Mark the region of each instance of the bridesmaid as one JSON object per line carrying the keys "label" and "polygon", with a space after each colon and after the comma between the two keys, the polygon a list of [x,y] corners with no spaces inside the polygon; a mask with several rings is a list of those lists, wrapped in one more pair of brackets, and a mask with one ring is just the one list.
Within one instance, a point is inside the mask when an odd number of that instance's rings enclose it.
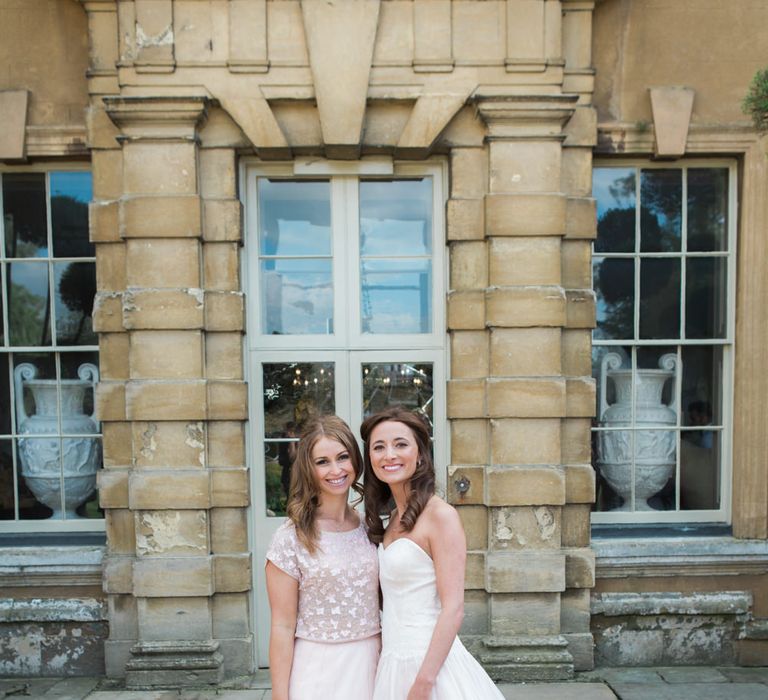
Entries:
{"label": "bridesmaid", "polygon": [[380,626],[377,555],[375,547],[369,542],[362,519],[348,503],[350,488],[360,495],[362,490],[358,482],[362,472],[362,460],[356,440],[346,423],[336,416],[324,416],[312,421],[301,435],[291,475],[291,486],[287,509],[288,519],[276,532],[267,553],[266,578],[272,618],[269,650],[273,700],[367,700],[371,699],[380,646]]}
{"label": "bridesmaid", "polygon": [[[373,696],[375,700],[503,700],[503,696],[480,666],[464,647],[457,635],[463,618],[464,582],[467,543],[457,511],[435,494],[435,475],[429,430],[421,418],[401,407],[393,406],[366,419],[361,426],[361,435],[365,443],[365,506],[369,537],[378,546],[381,589],[383,594],[382,647]],[[379,515],[394,504],[385,529]]]}

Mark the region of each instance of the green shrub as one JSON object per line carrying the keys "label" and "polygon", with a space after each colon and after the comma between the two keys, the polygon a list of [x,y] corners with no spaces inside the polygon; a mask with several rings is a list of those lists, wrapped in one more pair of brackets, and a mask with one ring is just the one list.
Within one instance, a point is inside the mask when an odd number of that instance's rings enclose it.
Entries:
{"label": "green shrub", "polygon": [[755,127],[759,132],[764,132],[768,131],[768,67],[757,72],[752,81],[748,92],[742,103],[742,109],[745,114],[751,115]]}

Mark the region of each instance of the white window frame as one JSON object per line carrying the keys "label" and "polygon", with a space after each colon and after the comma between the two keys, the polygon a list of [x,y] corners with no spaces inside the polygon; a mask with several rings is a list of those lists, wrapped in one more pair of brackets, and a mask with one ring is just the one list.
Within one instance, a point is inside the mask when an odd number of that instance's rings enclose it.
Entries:
{"label": "white window frame", "polygon": [[[47,237],[49,253],[46,258],[34,258],[48,264],[48,279],[49,289],[53,289],[51,261],[62,262],[86,262],[96,264],[96,257],[71,258],[54,256],[50,201],[50,174],[56,172],[92,172],[90,163],[41,162],[33,165],[12,166],[0,165],[0,175],[22,173],[40,173],[45,175],[46,215]],[[0,533],[6,534],[19,533],[80,532],[105,532],[106,527],[104,518],[91,518],[79,520],[26,520],[20,519],[0,520]],[[51,344],[46,346],[0,346],[0,353],[5,354],[45,353],[53,355],[56,368],[57,376],[61,376],[60,353],[99,353],[99,345],[58,346],[56,333],[52,333]],[[2,439],[13,439],[12,451],[14,463],[14,499],[18,510],[18,458],[15,441],[18,436],[15,411],[15,390],[12,368],[9,364],[9,394],[11,402],[11,435],[2,435]],[[9,318],[6,293],[6,265],[1,265],[0,270],[0,298],[4,338],[9,341]],[[0,216],[0,257],[5,263],[9,260],[5,255],[5,218]],[[55,304],[51,304],[51,327],[56,328],[56,315]],[[4,211],[2,186],[0,188],[0,212]],[[60,431],[54,435],[59,438],[75,436],[64,433]]]}
{"label": "white window frame", "polygon": [[[720,487],[720,507],[715,510],[684,510],[623,512],[609,511],[592,511],[591,518],[593,524],[629,524],[730,523],[732,516],[733,397],[735,352],[736,276],[738,201],[737,163],[732,159],[683,159],[671,162],[657,162],[639,157],[616,159],[594,159],[593,168],[634,168],[638,170],[665,169],[678,169],[683,170],[712,168],[727,169],[729,175],[727,203],[728,209],[727,251],[688,253],[686,249],[687,215],[687,177],[682,177],[682,244],[679,253],[637,251],[637,244],[632,252],[622,253],[594,252],[594,243],[592,258],[632,259],[635,263],[633,318],[635,324],[634,335],[638,336],[638,327],[640,296],[640,276],[637,271],[639,258],[673,258],[681,260],[681,288],[684,289],[686,270],[685,260],[694,257],[722,257],[726,259],[727,282],[726,289],[726,333],[722,339],[609,339],[592,339],[592,347],[631,347],[633,364],[636,368],[636,349],[640,347],[676,347],[679,358],[683,348],[694,346],[722,346],[722,421],[719,471]],[[675,474],[676,502],[679,502],[680,478],[681,433],[686,427],[681,420],[681,413],[678,408],[677,423],[669,428],[676,433],[676,461]],[[680,407],[681,383],[681,367],[678,361],[675,380],[676,402]],[[639,235],[640,197],[636,194],[636,215],[635,236]],[[681,329],[685,323],[685,295],[681,293]],[[601,427],[592,427],[593,434],[601,431]],[[636,184],[637,193],[641,184],[638,177]],[[635,387],[633,382],[633,404]]]}

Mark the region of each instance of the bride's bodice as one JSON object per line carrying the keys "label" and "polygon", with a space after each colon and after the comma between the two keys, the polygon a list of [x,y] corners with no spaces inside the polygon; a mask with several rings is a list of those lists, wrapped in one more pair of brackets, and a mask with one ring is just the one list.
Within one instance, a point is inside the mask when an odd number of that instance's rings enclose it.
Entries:
{"label": "bride's bodice", "polygon": [[424,652],[429,643],[441,606],[437,591],[434,564],[429,555],[414,541],[403,536],[386,547],[378,545],[380,582],[383,596],[382,635],[383,653],[394,653],[406,656]]}

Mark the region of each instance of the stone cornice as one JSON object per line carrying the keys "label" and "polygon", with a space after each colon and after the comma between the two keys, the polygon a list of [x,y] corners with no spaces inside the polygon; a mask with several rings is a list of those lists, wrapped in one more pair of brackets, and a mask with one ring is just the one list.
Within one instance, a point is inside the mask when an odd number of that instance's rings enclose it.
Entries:
{"label": "stone cornice", "polygon": [[103,98],[107,113],[112,120],[122,131],[126,138],[185,139],[194,139],[197,130],[204,122],[207,117],[209,100],[201,96],[190,96],[150,97],[136,96],[126,97],[108,96]]}
{"label": "stone cornice", "polygon": [[[737,123],[728,125],[721,124],[715,125],[691,124],[688,133],[685,155],[695,154],[740,153],[746,152],[759,138],[753,127]],[[596,155],[609,155],[654,154],[655,136],[652,125],[641,123],[604,122],[598,124],[598,143],[595,151]]]}
{"label": "stone cornice", "polygon": [[558,139],[564,138],[562,128],[572,115],[578,99],[577,95],[548,94],[538,95],[504,94],[504,89],[493,86],[480,86],[473,94],[472,99],[481,117],[488,127],[489,139],[530,137]]}

